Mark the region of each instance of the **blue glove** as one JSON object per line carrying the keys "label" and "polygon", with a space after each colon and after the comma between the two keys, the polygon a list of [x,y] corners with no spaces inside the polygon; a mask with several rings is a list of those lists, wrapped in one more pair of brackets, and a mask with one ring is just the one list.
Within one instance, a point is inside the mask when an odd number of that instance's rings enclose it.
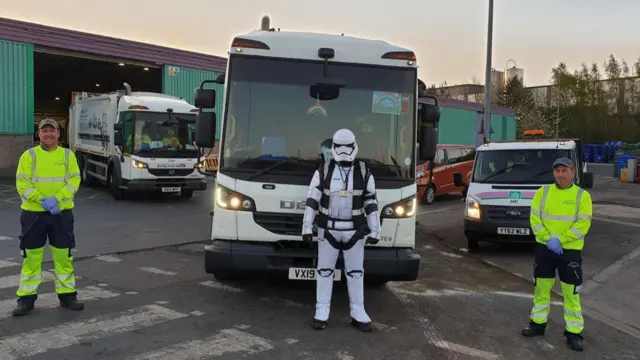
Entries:
{"label": "blue glove", "polygon": [[57,204],[48,210],[50,214],[56,216],[54,215],[59,215],[61,211],[58,206]]}
{"label": "blue glove", "polygon": [[58,201],[55,197],[51,196],[52,197],[47,197],[43,199],[42,203],[42,207],[46,210],[50,212],[53,207],[57,207]]}
{"label": "blue glove", "polygon": [[556,254],[559,255],[563,254],[563,251],[562,246],[559,239],[555,237],[553,237],[547,241],[547,248]]}

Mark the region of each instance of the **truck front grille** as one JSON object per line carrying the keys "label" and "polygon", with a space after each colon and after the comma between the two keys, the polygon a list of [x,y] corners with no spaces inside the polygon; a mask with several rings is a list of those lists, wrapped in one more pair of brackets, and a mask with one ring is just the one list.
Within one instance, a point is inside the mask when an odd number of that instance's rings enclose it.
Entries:
{"label": "truck front grille", "polygon": [[303,214],[270,213],[264,212],[254,212],[253,217],[254,221],[260,226],[273,233],[281,235],[301,235],[302,231]]}
{"label": "truck front grille", "polygon": [[148,169],[149,173],[155,176],[162,177],[183,176],[187,176],[194,172],[194,169]]}

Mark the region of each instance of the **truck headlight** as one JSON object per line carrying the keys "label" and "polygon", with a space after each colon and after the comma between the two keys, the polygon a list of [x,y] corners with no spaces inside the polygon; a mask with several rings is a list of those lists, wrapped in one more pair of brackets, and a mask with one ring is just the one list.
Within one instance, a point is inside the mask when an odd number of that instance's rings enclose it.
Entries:
{"label": "truck headlight", "polygon": [[408,198],[386,205],[382,210],[381,214],[381,218],[394,218],[398,219],[403,218],[409,218],[414,216],[416,212],[417,208],[417,201],[415,195]]}
{"label": "truck headlight", "polygon": [[206,159],[203,159],[194,166],[195,168],[204,169],[206,166]]}
{"label": "truck headlight", "polygon": [[242,211],[255,211],[255,202],[249,197],[229,189],[225,187],[220,185],[216,185],[215,192],[215,202],[216,206],[225,209],[229,210]]}
{"label": "truck headlight", "polygon": [[471,219],[480,219],[481,213],[479,201],[471,196],[467,196],[465,207],[465,217]]}
{"label": "truck headlight", "polygon": [[148,164],[144,162],[133,159],[131,161],[132,166],[136,168],[141,169],[148,168]]}

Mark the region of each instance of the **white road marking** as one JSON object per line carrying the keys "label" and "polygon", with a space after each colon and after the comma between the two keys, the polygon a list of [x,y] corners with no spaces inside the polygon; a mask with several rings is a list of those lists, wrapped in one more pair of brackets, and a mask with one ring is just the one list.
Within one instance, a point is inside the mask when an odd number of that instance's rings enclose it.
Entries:
{"label": "white road marking", "polygon": [[101,283],[97,285],[100,287],[106,287],[109,285],[105,283]]}
{"label": "white road marking", "polygon": [[554,349],[554,346],[552,345],[546,341],[542,340],[541,343],[542,347],[546,349]]}
{"label": "white road marking", "polygon": [[224,284],[219,283],[215,281],[204,281],[206,282],[201,282],[200,285],[220,290],[231,292],[242,292],[246,290],[244,289],[243,289]]}
{"label": "white road marking", "polygon": [[95,258],[95,259],[103,261],[112,263],[121,262],[122,260],[114,256],[108,255],[103,255]]}
{"label": "white road marking", "polygon": [[[490,294],[492,294],[506,296],[516,297],[520,298],[533,299],[533,294],[520,292],[512,292],[498,291],[490,292]],[[554,305],[559,306],[563,306],[563,302],[559,301],[552,301],[551,304]]]}
{"label": "white road marking", "polygon": [[130,358],[130,360],[187,360],[208,358],[230,353],[244,353],[250,355],[254,355],[264,351],[274,349],[273,343],[266,339],[235,329],[225,329],[219,333],[203,340],[194,340],[184,342],[155,351],[149,352]]}
{"label": "white road marking", "polygon": [[137,269],[151,273],[161,275],[174,276],[178,274],[174,272],[167,271],[160,269],[152,267],[141,267]]}
{"label": "white road marking", "polygon": [[423,334],[427,339],[430,343],[435,343],[443,341],[439,333],[436,329],[434,325],[427,319],[421,316],[420,308],[409,298],[404,294],[396,290],[392,285],[388,287],[392,292],[401,302],[405,304],[405,308],[410,312],[412,316],[418,323],[423,332]]}
{"label": "white road marking", "polygon": [[437,347],[449,350],[463,354],[481,359],[491,360],[495,360],[500,359],[498,355],[493,353],[478,349],[446,341],[441,341],[437,342],[432,342],[431,344]]}
{"label": "white road marking", "polygon": [[10,261],[13,261],[15,259],[13,258],[8,258],[4,260]]}
{"label": "white road marking", "polygon": [[292,338],[287,338],[282,341],[287,344],[292,345],[298,342],[299,342],[299,340]]}
{"label": "white road marking", "polygon": [[154,303],[161,305],[165,305],[169,303],[169,301],[155,301]]}
{"label": "white road marking", "polygon": [[14,238],[12,237],[4,236],[0,236],[0,241],[5,241],[14,240]]}
{"label": "white road marking", "polygon": [[0,260],[0,268],[3,268],[15,266],[19,266],[21,265],[20,263],[12,262],[13,261]]}
{"label": "white road marking", "polygon": [[134,291],[129,291],[124,294],[129,295],[135,295],[139,293],[135,291]]}
{"label": "white road marking", "polygon": [[462,207],[460,206],[448,206],[450,207],[445,207],[438,209],[431,210],[422,212],[416,214],[416,216],[431,214],[442,212],[450,210],[458,209],[462,209]]}
{"label": "white road marking", "polygon": [[455,258],[462,258],[462,256],[457,254],[441,251],[439,251],[440,254],[448,257]]}
{"label": "white road marking", "polygon": [[250,326],[249,325],[241,324],[237,324],[239,325],[234,325],[234,327],[241,330],[245,330],[250,328]]}
{"label": "white road marking", "polygon": [[195,311],[190,312],[191,315],[196,316],[201,316],[205,314],[204,312],[198,311],[197,310]]}
{"label": "white road marking", "polygon": [[[408,295],[424,297],[437,297],[460,296],[473,296],[484,297],[492,295],[507,296],[528,299],[533,299],[533,295],[528,293],[515,292],[497,291],[484,292],[462,289],[450,289],[432,290],[416,291],[404,289],[393,283],[389,283],[390,287],[392,287],[392,291],[395,292]],[[552,301],[551,304],[557,306],[562,306],[564,302],[558,301]]]}
{"label": "white road marking", "polygon": [[[80,301],[87,301],[111,298],[121,295],[115,292],[109,291],[93,286],[89,286],[78,290],[78,297]],[[56,293],[47,293],[43,294],[39,294],[35,306],[40,309],[50,309],[59,306],[59,301]],[[16,300],[14,299],[0,300],[0,319],[9,317],[11,316],[11,312],[16,305]],[[0,360],[4,360],[1,356]]]}
{"label": "white road marking", "polygon": [[640,256],[640,246],[620,259],[616,261],[584,283],[580,293],[584,293],[583,294],[591,292],[596,289],[607,279],[621,270],[628,263],[639,256]]}
{"label": "white road marking", "polygon": [[92,318],[87,320],[61,324],[57,326],[20,334],[0,340],[0,360],[11,360],[29,357],[45,353],[49,351],[68,347],[84,342],[128,332],[163,323],[169,321],[187,317],[189,315],[156,305],[147,305],[140,308],[132,309],[116,314]]}
{"label": "white road marking", "polygon": [[[19,284],[20,277],[21,275],[19,274],[15,274],[17,275],[12,275],[0,278],[0,289],[3,289],[17,287]],[[46,272],[42,272],[43,282],[44,283],[55,280],[54,279],[54,275],[52,273],[48,272],[44,271]]]}
{"label": "white road marking", "polygon": [[348,352],[344,351],[340,351],[336,353],[336,357],[337,356],[339,360],[354,360],[354,357],[349,354]]}

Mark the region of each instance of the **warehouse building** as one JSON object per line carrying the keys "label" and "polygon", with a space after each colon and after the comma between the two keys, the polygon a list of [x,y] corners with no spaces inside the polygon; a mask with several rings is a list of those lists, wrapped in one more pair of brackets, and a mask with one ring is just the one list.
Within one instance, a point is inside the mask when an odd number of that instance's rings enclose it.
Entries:
{"label": "warehouse building", "polygon": [[[66,129],[69,107],[74,97],[79,93],[107,93],[122,89],[124,81],[131,86],[133,91],[144,91],[159,92],[183,98],[193,104],[194,89],[204,80],[213,80],[226,69],[226,58],[63,29],[8,19],[0,17],[0,176],[14,176],[19,154],[38,141],[36,128],[39,121],[46,117],[54,118]],[[220,87],[218,103],[222,102],[223,91]],[[66,142],[66,130],[61,136]]]}

